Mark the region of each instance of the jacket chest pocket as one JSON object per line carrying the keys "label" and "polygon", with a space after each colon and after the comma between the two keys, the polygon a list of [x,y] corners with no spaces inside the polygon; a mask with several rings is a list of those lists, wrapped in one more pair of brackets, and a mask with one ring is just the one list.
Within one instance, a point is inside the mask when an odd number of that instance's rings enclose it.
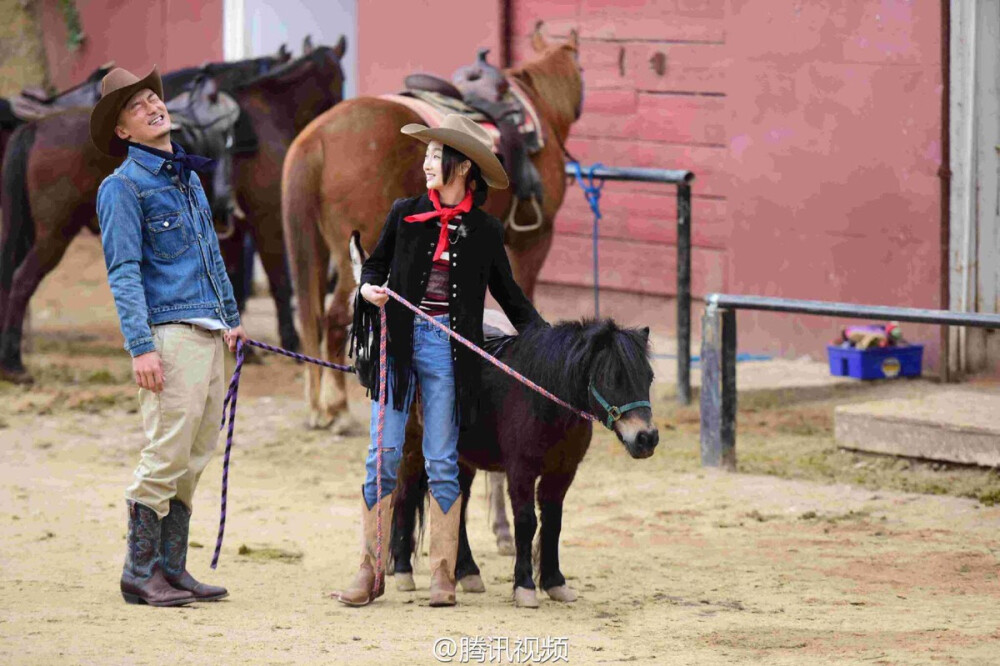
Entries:
{"label": "jacket chest pocket", "polygon": [[190,225],[185,219],[183,213],[178,211],[153,217],[146,220],[146,224],[149,234],[150,242],[154,255],[167,259],[175,258],[188,249],[192,242]]}

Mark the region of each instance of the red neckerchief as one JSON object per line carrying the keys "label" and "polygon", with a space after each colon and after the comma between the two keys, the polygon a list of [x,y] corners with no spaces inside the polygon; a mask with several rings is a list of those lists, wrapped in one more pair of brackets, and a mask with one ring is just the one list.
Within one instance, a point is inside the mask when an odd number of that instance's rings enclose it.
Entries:
{"label": "red neckerchief", "polygon": [[436,218],[441,218],[441,228],[437,245],[433,257],[433,261],[437,261],[448,245],[449,222],[460,214],[470,212],[472,205],[472,190],[467,190],[465,197],[456,207],[442,207],[438,191],[431,189],[428,197],[436,210],[407,216],[403,219],[408,222],[422,222]]}

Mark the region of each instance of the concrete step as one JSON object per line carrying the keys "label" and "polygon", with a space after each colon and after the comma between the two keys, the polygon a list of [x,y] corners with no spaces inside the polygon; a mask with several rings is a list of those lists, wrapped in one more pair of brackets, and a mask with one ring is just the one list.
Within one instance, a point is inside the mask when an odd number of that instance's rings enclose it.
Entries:
{"label": "concrete step", "polygon": [[887,400],[840,406],[835,409],[835,439],[841,447],[855,450],[984,466],[1000,466],[1000,392],[942,388],[914,398]]}

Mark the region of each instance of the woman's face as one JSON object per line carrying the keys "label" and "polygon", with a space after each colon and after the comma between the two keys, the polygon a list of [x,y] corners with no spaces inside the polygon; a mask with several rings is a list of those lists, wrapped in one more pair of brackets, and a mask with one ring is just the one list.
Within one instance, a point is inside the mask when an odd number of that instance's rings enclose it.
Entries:
{"label": "woman's face", "polygon": [[[445,183],[443,174],[442,159],[444,146],[440,141],[431,141],[427,146],[423,168],[425,174],[427,190],[439,190],[452,183]],[[454,169],[451,178],[451,182],[459,182],[459,185],[464,186],[466,177],[471,166],[470,160],[465,160]]]}
{"label": "woman's face", "polygon": [[423,165],[426,181],[426,186],[428,190],[439,190],[444,187],[442,167],[443,143],[436,141],[430,141],[427,146]]}

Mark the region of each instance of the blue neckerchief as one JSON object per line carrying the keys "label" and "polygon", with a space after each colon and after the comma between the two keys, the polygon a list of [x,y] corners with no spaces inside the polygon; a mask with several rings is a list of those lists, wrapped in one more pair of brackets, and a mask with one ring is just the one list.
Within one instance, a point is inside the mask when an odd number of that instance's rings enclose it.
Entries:
{"label": "blue neckerchief", "polygon": [[129,144],[174,164],[181,183],[187,184],[190,171],[213,171],[216,166],[215,160],[200,156],[187,154],[180,145],[172,141],[173,154],[142,144],[129,142]]}

